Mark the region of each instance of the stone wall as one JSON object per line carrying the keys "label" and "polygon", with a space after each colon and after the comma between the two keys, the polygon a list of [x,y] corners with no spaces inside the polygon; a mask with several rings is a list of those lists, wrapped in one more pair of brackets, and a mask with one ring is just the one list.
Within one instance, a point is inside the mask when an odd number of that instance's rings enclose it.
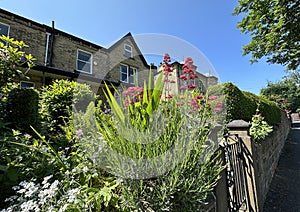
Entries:
{"label": "stone wall", "polygon": [[262,210],[265,199],[274,174],[277,167],[278,162],[282,149],[284,145],[290,129],[290,122],[284,112],[282,112],[282,116],[280,125],[274,127],[273,131],[264,141],[257,143],[253,143],[253,155],[254,167],[257,179],[257,191],[259,203],[259,208]]}
{"label": "stone wall", "polygon": [[[239,142],[241,142],[242,150],[243,165],[245,176],[246,207],[246,211],[263,211],[263,207],[267,193],[277,166],[279,158],[290,129],[290,122],[286,114],[282,111],[281,119],[281,123],[276,126],[274,126],[273,131],[265,140],[258,142],[254,142],[252,138],[249,135],[249,123],[240,120],[236,120],[228,124],[229,131],[230,135],[240,137]],[[228,210],[228,201],[230,194],[228,191],[226,179],[227,180],[226,171],[221,172],[221,177],[215,189],[217,210],[216,211],[220,212]],[[223,154],[224,166],[225,164],[225,154],[223,150]]]}

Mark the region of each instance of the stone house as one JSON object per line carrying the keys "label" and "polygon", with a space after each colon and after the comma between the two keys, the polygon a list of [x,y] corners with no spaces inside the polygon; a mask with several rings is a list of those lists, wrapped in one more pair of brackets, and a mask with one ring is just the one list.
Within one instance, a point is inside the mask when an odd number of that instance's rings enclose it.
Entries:
{"label": "stone house", "polygon": [[51,26],[44,25],[4,10],[0,8],[0,36],[3,35],[9,36],[17,40],[23,40],[29,47],[25,51],[32,54],[36,59],[34,68],[28,73],[29,79],[20,79],[21,87],[31,87],[40,88],[41,86],[50,84],[55,79],[65,79],[76,80],[80,82],[88,82],[92,87],[95,92],[101,93],[105,82],[116,87],[122,84],[126,87],[131,86],[137,81],[139,84],[143,84],[144,80],[148,79],[148,73],[150,68],[130,32],[108,48],[103,47],[60,30],[56,29],[53,21]]}
{"label": "stone house", "polygon": [[[163,96],[169,94],[176,94],[180,93],[180,89],[182,86],[186,86],[186,82],[180,79],[180,76],[183,75],[183,63],[175,62],[171,63],[171,67],[173,70],[172,75],[168,76],[168,80],[173,82],[171,83],[166,83],[164,87],[164,89]],[[200,92],[205,93],[210,86],[217,85],[218,83],[218,78],[212,75],[208,74],[204,74],[197,72],[197,66],[194,66],[195,72],[197,76],[197,78],[191,80],[190,84],[195,84],[199,90]],[[158,71],[154,77],[154,81],[156,80],[159,74],[164,69],[161,67],[159,67],[160,70]]]}

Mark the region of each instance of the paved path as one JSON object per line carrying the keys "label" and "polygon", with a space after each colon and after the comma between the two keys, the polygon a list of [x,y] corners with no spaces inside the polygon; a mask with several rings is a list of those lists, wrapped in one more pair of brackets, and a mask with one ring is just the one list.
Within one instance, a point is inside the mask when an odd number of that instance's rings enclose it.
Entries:
{"label": "paved path", "polygon": [[300,127],[299,125],[292,128],[282,151],[276,171],[272,180],[269,192],[268,192],[264,207],[264,212],[300,212]]}

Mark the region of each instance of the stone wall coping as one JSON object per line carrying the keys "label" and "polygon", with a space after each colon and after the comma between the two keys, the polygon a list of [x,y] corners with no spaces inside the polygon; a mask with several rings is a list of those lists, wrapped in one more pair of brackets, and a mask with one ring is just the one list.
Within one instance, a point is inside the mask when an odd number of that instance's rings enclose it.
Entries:
{"label": "stone wall coping", "polygon": [[232,128],[248,128],[252,125],[251,124],[243,120],[235,120],[231,121],[231,122],[227,124],[227,127],[231,129]]}

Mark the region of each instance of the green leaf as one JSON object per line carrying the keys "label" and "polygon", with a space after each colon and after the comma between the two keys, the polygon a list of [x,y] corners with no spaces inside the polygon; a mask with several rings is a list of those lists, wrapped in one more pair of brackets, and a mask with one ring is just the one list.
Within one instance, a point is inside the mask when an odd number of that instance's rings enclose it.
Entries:
{"label": "green leaf", "polygon": [[124,122],[125,118],[121,108],[120,107],[114,96],[111,92],[107,84],[105,82],[106,91],[104,91],[104,93],[109,104],[111,108],[115,115],[116,113],[117,117],[118,118],[123,122]]}

